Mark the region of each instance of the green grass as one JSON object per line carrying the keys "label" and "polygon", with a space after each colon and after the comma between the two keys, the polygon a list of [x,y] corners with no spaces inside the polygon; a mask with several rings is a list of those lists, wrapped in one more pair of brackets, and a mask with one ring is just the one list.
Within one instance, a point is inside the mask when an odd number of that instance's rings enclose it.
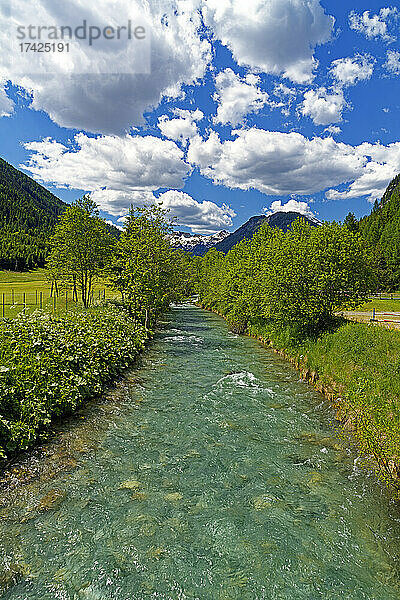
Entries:
{"label": "green grass", "polygon": [[377,312],[396,312],[400,313],[400,300],[389,300],[391,299],[386,300],[374,299],[364,304],[356,309],[359,311],[372,311],[374,307]]}
{"label": "green grass", "polygon": [[34,285],[42,285],[46,284],[48,286],[46,279],[46,273],[44,269],[39,269],[26,272],[0,271],[0,287],[11,285],[20,285],[24,284],[29,286]]}
{"label": "green grass", "polygon": [[[51,286],[46,278],[46,272],[43,268],[27,272],[0,271],[0,317],[3,317],[3,293],[4,295],[4,317],[13,318],[24,310],[24,293],[25,295],[25,304],[27,313],[34,311],[40,306],[40,292],[42,295],[42,308],[54,312],[54,300],[51,296]],[[59,314],[67,308],[72,308],[75,304],[72,300],[72,290],[69,290],[67,297],[64,290],[56,300],[56,308],[55,312]],[[112,298],[116,296],[114,292],[106,287],[106,283],[100,282],[94,286],[94,299],[98,298],[99,291],[102,298],[103,296],[103,290],[106,289],[106,298]]]}

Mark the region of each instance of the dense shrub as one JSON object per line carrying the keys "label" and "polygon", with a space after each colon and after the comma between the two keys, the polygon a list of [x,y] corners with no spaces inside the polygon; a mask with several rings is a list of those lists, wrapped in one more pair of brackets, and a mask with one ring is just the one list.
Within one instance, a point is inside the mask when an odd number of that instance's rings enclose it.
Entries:
{"label": "dense shrub", "polygon": [[53,316],[41,310],[29,315],[20,315],[15,319],[4,319],[0,325],[0,455],[4,457],[8,452],[28,448],[49,425],[53,417],[70,413],[85,400],[100,393],[108,380],[130,364],[139,351],[143,348],[147,333],[143,326],[137,324],[125,308],[108,303],[85,310],[72,310],[61,316]]}

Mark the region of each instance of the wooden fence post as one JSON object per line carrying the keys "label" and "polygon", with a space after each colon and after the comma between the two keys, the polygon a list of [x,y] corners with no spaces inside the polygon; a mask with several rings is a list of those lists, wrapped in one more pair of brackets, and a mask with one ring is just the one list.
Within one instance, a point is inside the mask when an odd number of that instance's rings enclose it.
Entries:
{"label": "wooden fence post", "polygon": [[43,302],[42,301],[43,297],[43,293],[44,292],[40,291],[40,309],[42,309]]}
{"label": "wooden fence post", "polygon": [[12,305],[14,305],[14,289],[12,289]]}
{"label": "wooden fence post", "polygon": [[3,291],[2,304],[2,315],[4,319],[5,316],[5,294]]}
{"label": "wooden fence post", "polygon": [[26,294],[24,291],[23,296],[23,311],[25,315],[26,312]]}

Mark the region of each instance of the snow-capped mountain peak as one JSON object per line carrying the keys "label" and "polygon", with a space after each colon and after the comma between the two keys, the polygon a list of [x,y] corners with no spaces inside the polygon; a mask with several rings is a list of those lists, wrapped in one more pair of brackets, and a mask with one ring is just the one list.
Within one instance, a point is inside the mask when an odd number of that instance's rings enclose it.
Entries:
{"label": "snow-capped mountain peak", "polygon": [[182,249],[197,255],[203,255],[212,247],[223,240],[231,234],[227,231],[223,230],[211,235],[194,234],[178,231],[169,235],[169,239],[173,247]]}

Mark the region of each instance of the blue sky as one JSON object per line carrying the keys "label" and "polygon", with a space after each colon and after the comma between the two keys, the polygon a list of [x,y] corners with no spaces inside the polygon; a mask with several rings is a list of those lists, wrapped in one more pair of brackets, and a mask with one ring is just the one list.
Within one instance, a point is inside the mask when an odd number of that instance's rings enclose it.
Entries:
{"label": "blue sky", "polygon": [[[80,42],[71,72],[46,74],[29,72],[28,55],[18,55],[6,27],[1,27],[0,98],[0,156],[38,180],[66,202],[88,192],[93,194],[105,217],[120,225],[130,204],[146,204],[158,199],[176,215],[181,229],[201,233],[237,228],[254,213],[293,209],[325,219],[343,220],[350,210],[359,217],[370,212],[372,202],[381,196],[390,179],[400,172],[400,45],[399,41],[400,11],[389,3],[357,1],[350,5],[331,0],[251,0],[246,4],[238,0],[151,0],[146,18],[151,37],[151,72],[126,74],[133,58],[128,46],[119,57],[109,51],[109,72],[95,73],[101,54],[85,55],[87,48]],[[14,0],[13,12],[0,15],[14,27],[18,22],[18,8],[28,22],[60,23],[61,16],[43,0]],[[110,0],[100,0],[95,7],[86,6],[82,17],[97,23],[110,10]],[[118,17],[122,21],[132,8],[132,0],[116,0]],[[76,68],[82,56],[91,62],[88,75],[81,75]],[[69,8],[78,22],[82,3],[71,1]],[[138,0],[138,12],[146,10]]]}

